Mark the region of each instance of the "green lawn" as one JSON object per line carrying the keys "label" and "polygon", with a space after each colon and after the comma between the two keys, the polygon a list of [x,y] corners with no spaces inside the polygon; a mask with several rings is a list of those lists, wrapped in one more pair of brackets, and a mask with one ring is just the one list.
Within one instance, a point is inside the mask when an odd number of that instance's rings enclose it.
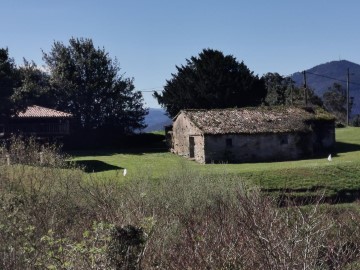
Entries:
{"label": "green lawn", "polygon": [[203,173],[210,174],[238,175],[245,179],[257,184],[266,189],[281,189],[285,188],[297,191],[311,190],[324,187],[336,192],[343,190],[355,190],[360,189],[360,128],[351,128],[336,129],[336,137],[337,143],[336,148],[332,154],[333,158],[330,163],[327,159],[328,153],[319,158],[295,161],[277,162],[252,163],[236,164],[209,164],[203,165],[197,163],[167,152],[149,152],[137,150],[130,152],[85,152],[77,153],[73,160],[79,162],[87,167],[87,172],[92,173],[99,177],[110,177],[114,176],[125,179],[122,174],[124,168],[128,169],[126,178],[139,177],[144,176],[152,178],[166,177],[168,174],[185,168]]}

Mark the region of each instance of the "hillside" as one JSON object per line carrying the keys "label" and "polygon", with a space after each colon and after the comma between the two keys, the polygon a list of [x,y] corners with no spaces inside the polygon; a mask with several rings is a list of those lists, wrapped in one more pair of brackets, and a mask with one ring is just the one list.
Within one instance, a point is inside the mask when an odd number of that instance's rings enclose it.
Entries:
{"label": "hillside", "polygon": [[166,115],[164,110],[159,108],[151,108],[149,109],[149,113],[145,118],[145,123],[147,124],[147,128],[143,130],[146,132],[149,132],[161,130],[164,130],[164,126],[172,124],[172,120]]}
{"label": "hillside", "polygon": [[[314,90],[316,94],[320,97],[322,97],[324,92],[325,92],[333,85],[334,81],[343,85],[344,89],[346,89],[347,71],[349,67],[350,73],[350,97],[354,97],[354,105],[352,115],[360,113],[360,65],[349,61],[343,60],[338,61],[333,61],[315,66],[315,67],[308,69],[306,74],[307,82],[308,87]],[[290,77],[295,81],[295,85],[299,86],[303,85],[303,76],[302,72],[296,72]]]}

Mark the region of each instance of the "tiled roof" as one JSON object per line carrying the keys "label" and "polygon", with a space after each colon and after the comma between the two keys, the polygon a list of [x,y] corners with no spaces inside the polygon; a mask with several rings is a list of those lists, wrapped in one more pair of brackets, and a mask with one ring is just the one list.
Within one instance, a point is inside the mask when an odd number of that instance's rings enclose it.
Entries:
{"label": "tiled roof", "polygon": [[21,118],[68,118],[72,117],[72,114],[59,111],[52,109],[47,108],[34,105],[35,106],[30,106],[23,112],[19,112],[16,116],[16,117]]}
{"label": "tiled roof", "polygon": [[316,119],[333,120],[333,116],[321,110],[308,109],[296,107],[253,107],[251,108],[229,109],[197,110],[184,110],[180,112],[185,114],[204,134],[223,134],[246,133],[273,133],[282,132],[305,131],[309,131],[310,127],[308,122]]}

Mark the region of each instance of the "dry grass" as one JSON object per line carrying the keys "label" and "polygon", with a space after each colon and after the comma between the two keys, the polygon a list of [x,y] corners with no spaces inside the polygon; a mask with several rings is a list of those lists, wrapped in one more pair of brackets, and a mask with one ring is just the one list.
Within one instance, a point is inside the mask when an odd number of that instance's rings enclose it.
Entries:
{"label": "dry grass", "polygon": [[[9,166],[1,164],[0,177],[0,264],[2,269],[343,269],[354,266],[359,259],[360,237],[360,212],[353,209],[341,210],[318,207],[321,198],[308,208],[293,206],[286,208],[279,208],[275,200],[260,193],[257,188],[245,184],[240,176],[223,174],[207,175],[195,171],[185,165],[177,171],[155,181],[146,175],[119,183],[118,178],[91,175],[84,181],[84,172],[75,168],[64,168],[61,157],[51,150],[53,160],[60,160],[50,167],[37,163],[27,162]],[[21,153],[25,156],[31,156],[31,149],[24,143]]]}

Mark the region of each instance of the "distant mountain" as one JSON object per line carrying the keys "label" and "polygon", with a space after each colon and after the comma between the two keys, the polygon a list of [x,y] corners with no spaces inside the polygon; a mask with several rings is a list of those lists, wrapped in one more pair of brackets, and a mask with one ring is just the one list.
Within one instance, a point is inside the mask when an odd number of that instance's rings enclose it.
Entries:
{"label": "distant mountain", "polygon": [[[350,75],[350,97],[354,97],[354,104],[352,112],[352,115],[360,113],[360,65],[349,61],[343,60],[338,61],[333,61],[323,64],[321,64],[307,70],[306,71],[306,78],[308,87],[314,90],[317,95],[322,98],[323,94],[332,86],[334,82],[341,84],[346,89],[347,74],[347,70],[349,67]],[[291,76],[297,86],[303,85],[303,76],[302,72],[297,72]]]}
{"label": "distant mountain", "polygon": [[164,126],[172,124],[172,119],[171,119],[167,116],[165,111],[163,109],[155,108],[151,108],[149,109],[149,113],[145,118],[145,123],[147,124],[147,128],[144,129],[145,132],[149,132],[161,130],[164,130]]}

